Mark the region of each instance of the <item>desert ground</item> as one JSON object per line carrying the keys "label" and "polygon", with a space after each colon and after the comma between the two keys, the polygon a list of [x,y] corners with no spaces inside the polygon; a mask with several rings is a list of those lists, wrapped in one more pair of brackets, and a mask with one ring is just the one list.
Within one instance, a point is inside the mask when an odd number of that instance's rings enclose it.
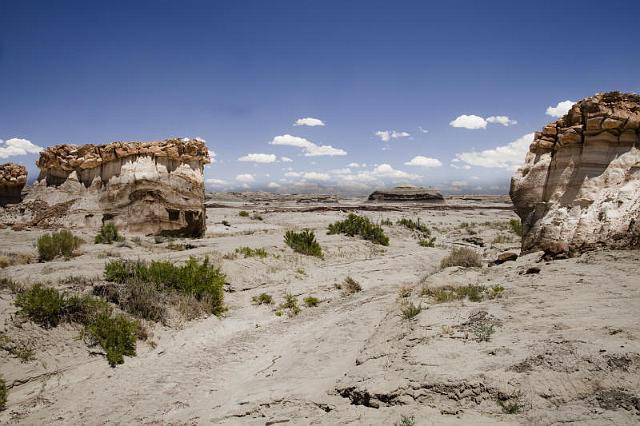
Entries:
{"label": "desert ground", "polygon": [[[640,415],[640,251],[593,251],[571,259],[542,260],[542,253],[531,253],[498,265],[490,265],[504,250],[519,253],[520,239],[509,227],[509,220],[517,218],[507,197],[449,197],[445,204],[371,204],[355,198],[334,203],[272,199],[250,200],[237,195],[208,199],[206,237],[199,239],[131,238],[111,246],[92,243],[96,229],[73,229],[85,242],[75,258],[12,264],[0,270],[0,275],[28,286],[39,281],[72,292],[87,292],[103,282],[104,263],[116,259],[184,261],[191,256],[212,259],[226,275],[225,300],[228,309],[223,315],[185,319],[175,315],[165,325],[148,321],[149,337],[137,343],[137,355],[112,369],[98,348],[87,346],[80,337],[82,329],[70,323],[46,330],[16,313],[15,294],[8,288],[0,289],[1,371],[9,390],[7,408],[0,413],[2,424],[225,424],[262,425],[285,424],[420,424],[638,424]],[[391,242],[386,247],[355,237],[326,234],[328,224],[345,218],[349,211],[364,215],[376,222],[391,221],[383,227]],[[46,229],[0,230],[0,253],[11,259],[36,257],[35,241]],[[325,258],[296,254],[282,242],[286,229],[314,229]],[[441,267],[441,261],[453,247],[471,247],[483,257],[483,267]],[[436,238],[434,247],[421,247],[415,232],[395,223],[401,218],[420,219]],[[477,299],[436,300],[433,290],[471,286],[481,289]],[[286,293],[294,294],[301,308],[295,316],[279,308]],[[234,250],[245,247],[266,249],[267,257],[245,257]],[[348,276],[360,284],[361,290],[348,295],[344,285]],[[273,303],[257,305],[251,299],[263,293],[273,296]],[[306,306],[302,300],[312,295],[320,300],[317,306]],[[421,307],[416,316],[404,315],[407,306]],[[251,213],[241,218],[241,209]]]}

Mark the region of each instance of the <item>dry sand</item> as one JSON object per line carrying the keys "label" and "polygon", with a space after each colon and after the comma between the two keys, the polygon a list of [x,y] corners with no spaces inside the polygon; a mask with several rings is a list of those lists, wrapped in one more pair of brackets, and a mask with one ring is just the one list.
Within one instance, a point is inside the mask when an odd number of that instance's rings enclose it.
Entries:
{"label": "dry sand", "polygon": [[[413,416],[417,425],[522,423],[637,424],[640,420],[640,253],[636,251],[607,251],[588,253],[574,259],[539,262],[540,254],[531,254],[498,266],[485,266],[503,250],[518,250],[520,240],[503,225],[516,216],[502,198],[449,200],[448,209],[384,205],[389,211],[362,211],[373,220],[418,218],[432,228],[437,239],[435,249],[418,246],[416,235],[399,225],[384,226],[391,242],[387,248],[342,235],[326,235],[326,225],[346,216],[346,212],[309,208],[329,205],[277,200],[253,204],[238,199],[221,202],[223,207],[208,208],[208,236],[199,240],[181,241],[197,247],[175,252],[147,237],[126,247],[84,244],[81,255],[71,259],[6,267],[0,274],[27,283],[41,281],[78,291],[100,280],[105,262],[112,258],[185,260],[188,256],[209,256],[221,265],[229,281],[224,298],[229,307],[227,315],[152,327],[154,346],[138,341],[138,355],[111,369],[101,354],[78,339],[79,329],[67,324],[48,331],[16,316],[11,292],[0,291],[0,320],[4,349],[0,351],[1,372],[10,388],[8,408],[0,414],[0,423],[17,424],[381,424],[392,425],[405,416]],[[423,287],[470,285],[505,287],[499,297],[438,303],[420,293]],[[275,316],[275,306],[253,306],[250,298],[263,292],[270,293],[279,304],[287,291],[301,299],[312,294],[322,300],[318,307],[304,307],[298,316]],[[325,253],[324,260],[295,254],[282,242],[285,229],[314,228]],[[440,261],[455,244],[476,247],[486,261],[483,268],[439,268]],[[43,230],[14,231],[0,229],[0,253],[35,253],[34,242]],[[241,246],[264,247],[270,254],[266,259],[224,256]],[[348,275],[361,283],[362,291],[346,297],[337,287]],[[414,319],[404,319],[400,311],[410,301],[424,308]],[[33,359],[22,363],[14,354],[17,347],[33,349]],[[240,208],[262,214],[263,221],[237,216]],[[517,413],[505,414],[498,401],[517,408]],[[484,249],[464,240],[475,237],[484,239]],[[76,231],[89,242],[96,230]],[[59,282],[70,276],[89,278],[86,282],[75,278],[66,286]],[[354,199],[344,204],[352,209],[364,204]],[[533,266],[541,269],[536,275],[524,273]],[[506,242],[493,242],[499,233]]]}

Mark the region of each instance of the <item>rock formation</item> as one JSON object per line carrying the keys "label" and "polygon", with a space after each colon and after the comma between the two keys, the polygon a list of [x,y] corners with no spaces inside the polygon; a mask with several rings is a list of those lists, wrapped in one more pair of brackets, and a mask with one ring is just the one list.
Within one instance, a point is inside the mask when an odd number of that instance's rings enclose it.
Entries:
{"label": "rock formation", "polygon": [[563,253],[572,254],[598,247],[627,248],[640,246],[640,95],[611,92],[593,96],[577,102],[565,116],[536,133],[523,165],[512,178],[510,195],[523,224],[522,251],[544,250],[556,254]]}
{"label": "rock formation", "polygon": [[440,192],[433,189],[410,186],[399,186],[391,189],[383,189],[377,190],[370,194],[368,198],[369,201],[404,202],[440,202],[444,201],[444,198]]}
{"label": "rock formation", "polygon": [[25,201],[26,206],[38,206],[38,212],[33,212],[32,225],[39,225],[33,222],[43,210],[64,205],[66,224],[96,226],[108,221],[115,223],[120,229],[135,233],[182,236],[202,236],[206,229],[205,218],[203,166],[210,161],[207,148],[203,141],[185,138],[151,142],[116,142],[105,145],[60,145],[52,146],[41,152],[37,165],[40,169],[38,181]]}
{"label": "rock formation", "polygon": [[21,193],[27,181],[27,171],[25,167],[21,165],[13,163],[0,164],[0,206],[4,207],[8,204],[15,204],[21,202]]}

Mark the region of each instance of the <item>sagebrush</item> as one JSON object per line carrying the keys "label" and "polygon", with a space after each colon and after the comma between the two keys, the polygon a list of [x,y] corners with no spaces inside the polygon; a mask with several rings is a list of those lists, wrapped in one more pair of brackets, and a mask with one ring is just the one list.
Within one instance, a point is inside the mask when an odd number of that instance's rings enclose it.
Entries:
{"label": "sagebrush", "polygon": [[372,223],[369,218],[351,213],[347,216],[347,219],[333,223],[328,226],[328,234],[344,234],[351,237],[358,236],[373,243],[385,246],[389,245],[389,239],[385,234],[383,228],[379,225]]}
{"label": "sagebrush", "polygon": [[124,237],[120,235],[116,227],[113,223],[109,222],[102,225],[99,231],[94,240],[95,244],[111,244],[114,242],[119,242],[124,241]]}
{"label": "sagebrush", "polygon": [[320,245],[316,240],[315,234],[313,231],[305,229],[304,231],[298,232],[292,230],[286,231],[284,239],[285,243],[295,251],[295,252],[316,257],[322,257],[322,249]]}
{"label": "sagebrush", "polygon": [[482,259],[480,255],[474,250],[470,248],[466,247],[456,247],[451,250],[448,256],[442,259],[441,264],[441,268],[445,268],[453,266],[470,267],[482,267]]}
{"label": "sagebrush", "polygon": [[83,241],[68,230],[63,230],[61,231],[43,235],[37,239],[37,248],[40,260],[44,261],[48,261],[60,256],[67,258],[71,257],[74,251],[81,245]]}

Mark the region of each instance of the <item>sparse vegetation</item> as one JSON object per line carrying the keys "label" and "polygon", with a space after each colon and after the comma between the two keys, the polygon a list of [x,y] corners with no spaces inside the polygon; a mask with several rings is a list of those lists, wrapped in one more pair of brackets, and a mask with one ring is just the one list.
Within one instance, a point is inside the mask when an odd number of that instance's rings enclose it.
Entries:
{"label": "sparse vegetation", "polygon": [[403,318],[408,320],[413,318],[417,316],[422,310],[423,309],[421,304],[416,305],[412,302],[402,304],[401,311]]}
{"label": "sparse vegetation", "polygon": [[167,245],[167,249],[169,249],[175,251],[183,251],[187,248],[186,247],[184,244],[171,242],[168,244]]}
{"label": "sparse vegetation", "polygon": [[249,212],[244,210],[240,210],[242,211],[239,211],[239,216],[242,217],[249,217]]}
{"label": "sparse vegetation", "polygon": [[476,325],[472,330],[476,338],[476,342],[486,342],[490,341],[491,336],[495,333],[495,329],[493,324],[485,323],[481,323]]}
{"label": "sparse vegetation", "polygon": [[418,243],[421,247],[427,247],[431,248],[435,246],[435,242],[436,238],[434,237],[429,237],[431,238],[427,238],[419,240]]}
{"label": "sparse vegetation", "polygon": [[267,251],[263,248],[252,248],[245,246],[237,248],[236,248],[235,252],[244,255],[245,258],[251,257],[255,257],[266,258],[268,255]]}
{"label": "sparse vegetation", "polygon": [[472,267],[482,267],[482,259],[480,255],[474,250],[470,248],[466,247],[456,247],[451,250],[449,255],[442,259],[441,264],[442,269],[453,266]]}
{"label": "sparse vegetation", "polygon": [[388,218],[385,218],[381,220],[380,223],[381,226],[391,226],[393,225],[393,221],[392,220]]}
{"label": "sparse vegetation", "polygon": [[38,324],[44,327],[55,327],[62,321],[67,314],[68,305],[65,295],[54,288],[46,287],[40,284],[36,284],[29,289],[17,294],[15,305],[20,308],[19,312]]}
{"label": "sparse vegetation", "polygon": [[299,314],[300,310],[296,297],[290,293],[286,293],[284,301],[280,304],[280,310],[286,310],[289,316],[295,316]]}
{"label": "sparse vegetation", "polygon": [[4,289],[8,290],[12,293],[16,294],[22,291],[23,289],[23,285],[9,278],[3,277],[1,278],[0,279],[0,290],[4,290]]}
{"label": "sparse vegetation", "polygon": [[113,223],[109,222],[103,224],[100,229],[94,240],[96,244],[111,244],[114,242],[119,242],[124,241],[124,237],[119,234],[116,226]]}
{"label": "sparse vegetation", "polygon": [[328,234],[344,234],[348,236],[353,237],[357,235],[364,239],[380,245],[387,246],[389,243],[389,238],[385,235],[382,227],[373,223],[366,216],[359,216],[351,212],[346,219],[342,221],[338,221],[328,226]]}
{"label": "sparse vegetation", "polygon": [[265,304],[269,305],[273,303],[273,300],[272,296],[266,293],[261,293],[260,295],[254,296],[252,298],[252,303],[256,305],[260,305]]}
{"label": "sparse vegetation", "polygon": [[414,426],[416,425],[416,421],[414,416],[410,416],[402,415],[400,421],[395,423],[395,426]]}
{"label": "sparse vegetation", "polygon": [[163,303],[164,295],[154,286],[137,279],[133,279],[126,282],[120,286],[117,298],[118,305],[126,312],[136,317],[161,323],[165,323],[167,315],[167,311]]}
{"label": "sparse vegetation", "polygon": [[226,277],[217,267],[210,265],[208,256],[201,263],[191,256],[184,265],[177,266],[167,261],[155,261],[148,263],[139,261],[115,260],[106,264],[104,276],[106,280],[118,283],[125,283],[131,280],[137,280],[143,283],[154,284],[157,290],[163,293],[173,290],[186,295],[193,295],[199,301],[204,302],[207,307],[207,312],[218,315],[224,311],[224,293],[223,289]]}
{"label": "sparse vegetation", "polygon": [[490,299],[501,298],[505,290],[503,286],[499,285],[496,285],[492,287],[490,291],[489,296]]}
{"label": "sparse vegetation", "polygon": [[88,325],[87,330],[88,335],[106,351],[106,357],[109,364],[113,367],[124,362],[124,356],[136,356],[136,339],[138,324],[134,321],[121,314],[113,316],[106,313],[102,313],[97,316],[95,320]]}
{"label": "sparse vegetation", "polygon": [[344,282],[341,287],[345,295],[350,295],[361,291],[362,289],[361,285],[355,280],[351,277],[349,276],[345,278]]}
{"label": "sparse vegetation", "polygon": [[417,231],[425,237],[429,237],[431,235],[431,231],[427,225],[421,223],[419,218],[415,221],[405,218],[403,218],[399,220],[398,219],[397,224],[402,226],[413,231]]}
{"label": "sparse vegetation", "polygon": [[495,244],[509,243],[513,242],[513,237],[499,232],[493,240],[492,243]]}
{"label": "sparse vegetation", "polygon": [[442,303],[467,298],[473,302],[478,302],[482,300],[484,292],[486,292],[486,287],[473,285],[467,285],[469,286],[455,287],[446,286],[435,288],[423,288],[421,296],[432,297],[436,303]]}
{"label": "sparse vegetation", "polygon": [[308,296],[303,299],[304,302],[307,307],[315,307],[320,303],[320,299],[319,299],[316,297],[312,296]]}
{"label": "sparse vegetation", "polygon": [[26,253],[8,253],[4,252],[0,257],[0,269],[3,269],[7,267],[16,265],[29,264],[33,259],[33,255]]}
{"label": "sparse vegetation", "polygon": [[523,232],[522,225],[521,221],[517,219],[512,219],[509,221],[509,225],[512,231],[512,232],[521,237]]}
{"label": "sparse vegetation", "polygon": [[6,405],[8,397],[8,391],[5,380],[1,375],[0,377],[0,411],[6,409]]}
{"label": "sparse vegetation", "polygon": [[315,234],[313,231],[306,229],[300,232],[296,232],[292,230],[286,231],[284,239],[285,243],[295,251],[295,252],[316,257],[322,257],[322,250],[320,244],[316,241]]}
{"label": "sparse vegetation", "polygon": [[525,405],[520,402],[519,398],[515,398],[515,400],[496,400],[497,404],[501,409],[504,414],[519,414],[523,409]]}
{"label": "sparse vegetation", "polygon": [[82,240],[66,229],[61,231],[49,234],[45,234],[38,238],[37,243],[37,248],[40,260],[43,261],[47,261],[52,260],[58,256],[63,256],[65,259],[71,257],[73,253],[81,244]]}

